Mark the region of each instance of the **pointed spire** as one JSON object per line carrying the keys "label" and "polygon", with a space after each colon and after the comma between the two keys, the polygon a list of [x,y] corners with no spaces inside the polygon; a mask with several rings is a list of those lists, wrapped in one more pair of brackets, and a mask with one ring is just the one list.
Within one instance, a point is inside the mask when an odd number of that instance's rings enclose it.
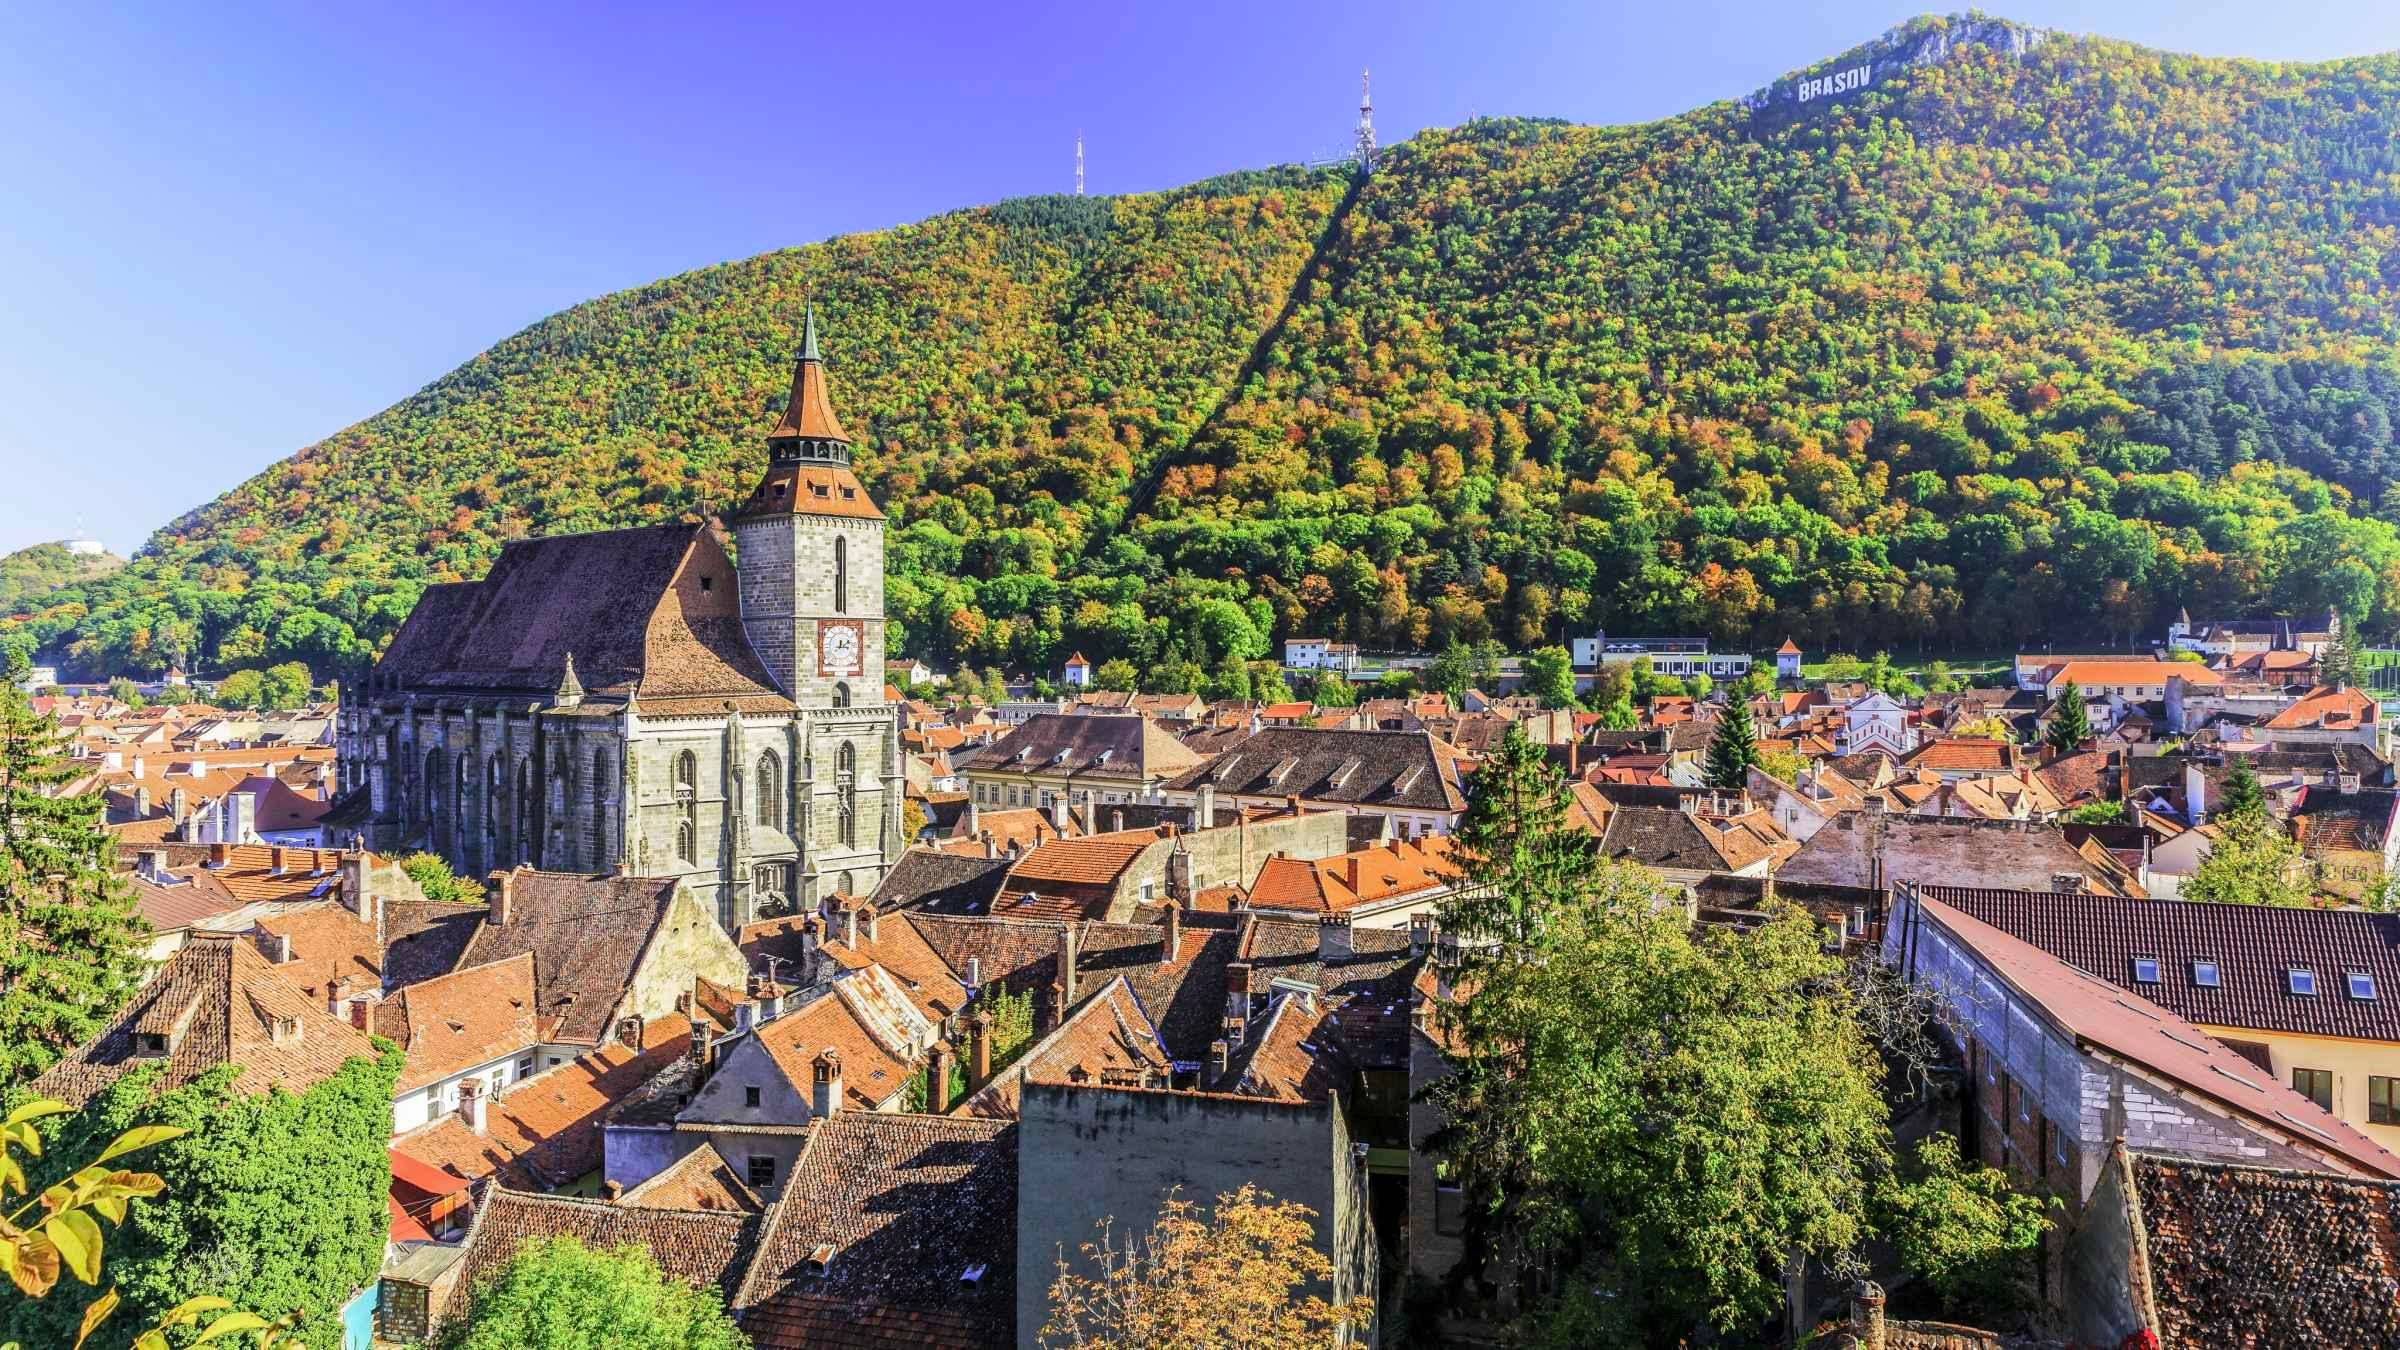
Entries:
{"label": "pointed spire", "polygon": [[801,352],[794,373],[789,400],[781,420],[768,437],[771,450],[778,458],[810,458],[847,463],[849,438],[832,409],[818,344],[813,304],[806,311]]}
{"label": "pointed spire", "polygon": [[561,682],[554,696],[554,705],[563,708],[572,708],[580,705],[584,698],[585,691],[576,674],[572,653],[565,655],[564,670]]}

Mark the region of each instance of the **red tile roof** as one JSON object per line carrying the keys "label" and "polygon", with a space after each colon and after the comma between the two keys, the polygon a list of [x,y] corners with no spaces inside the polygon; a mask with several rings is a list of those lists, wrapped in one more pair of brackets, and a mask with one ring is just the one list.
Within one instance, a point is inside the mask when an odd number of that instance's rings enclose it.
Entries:
{"label": "red tile roof", "polygon": [[2358,690],[2318,687],[2275,714],[2263,724],[2267,730],[2315,729],[2320,730],[2352,730],[2374,723],[2379,713],[2376,703]]}
{"label": "red tile roof", "polygon": [[2325,1151],[2369,1175],[2400,1179],[2400,1159],[2359,1130],[2257,1068],[2249,1060],[2164,1007],[2123,991],[1932,896],[1919,894],[1923,913],[1972,950],[1977,960],[2037,1006],[2070,1035],[2172,1081],[2177,1088],[2246,1116],[2275,1136]]}
{"label": "red tile roof", "polygon": [[529,1050],[543,1040],[535,1011],[535,957],[531,952],[517,955],[398,989],[375,1009],[376,1032],[400,1045],[408,1057],[395,1091],[409,1092],[478,1066]]}

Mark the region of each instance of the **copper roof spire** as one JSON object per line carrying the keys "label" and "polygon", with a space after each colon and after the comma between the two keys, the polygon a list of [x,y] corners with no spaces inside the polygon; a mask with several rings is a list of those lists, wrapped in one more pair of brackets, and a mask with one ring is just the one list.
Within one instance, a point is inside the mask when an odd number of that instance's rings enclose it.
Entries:
{"label": "copper roof spire", "polygon": [[769,436],[771,454],[778,459],[812,458],[847,462],[849,438],[832,409],[818,346],[813,304],[806,311],[801,353],[795,370],[789,400],[781,420]]}

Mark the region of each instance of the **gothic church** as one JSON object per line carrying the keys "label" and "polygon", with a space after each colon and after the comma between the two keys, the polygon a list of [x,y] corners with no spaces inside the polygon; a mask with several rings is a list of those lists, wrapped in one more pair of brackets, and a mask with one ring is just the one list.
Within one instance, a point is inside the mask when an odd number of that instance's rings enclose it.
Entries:
{"label": "gothic church", "polygon": [[527,862],[541,869],[683,877],[729,927],[840,891],[865,895],[902,851],[903,770],[894,708],[884,701],[884,517],[851,470],[851,444],[832,406],[810,314],[787,408],[768,438],[769,468],[730,524],[737,565],[718,520],[509,542],[482,581],[430,586],[377,663],[345,685],[338,739],[342,816],[378,851],[430,850],[470,877]]}

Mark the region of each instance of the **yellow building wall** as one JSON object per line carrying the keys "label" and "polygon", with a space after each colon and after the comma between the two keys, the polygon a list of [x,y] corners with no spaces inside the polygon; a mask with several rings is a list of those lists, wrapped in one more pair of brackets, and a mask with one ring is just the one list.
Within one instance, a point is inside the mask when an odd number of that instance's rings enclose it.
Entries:
{"label": "yellow building wall", "polygon": [[2400,1125],[2373,1124],[2369,1119],[2369,1078],[2373,1076],[2400,1078],[2400,1043],[2267,1032],[2246,1028],[2202,1025],[2202,1029],[2224,1040],[2267,1045],[2277,1079],[2289,1088],[2294,1068],[2330,1070],[2334,1073],[2333,1108],[2335,1116],[2357,1127],[2386,1148],[2400,1154]]}

